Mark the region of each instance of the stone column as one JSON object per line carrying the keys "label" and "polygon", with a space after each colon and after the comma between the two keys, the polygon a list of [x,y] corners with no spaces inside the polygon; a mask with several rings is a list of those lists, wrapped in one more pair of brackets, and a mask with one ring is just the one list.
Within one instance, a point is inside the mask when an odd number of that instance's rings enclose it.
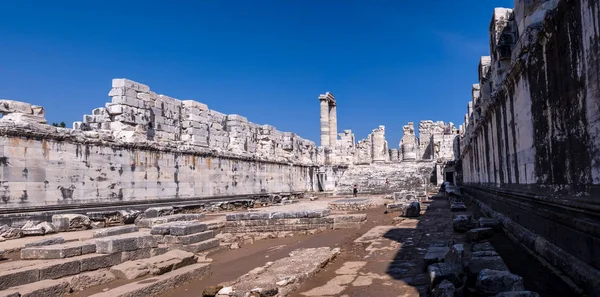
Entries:
{"label": "stone column", "polygon": [[320,102],[320,114],[321,146],[323,147],[329,147],[330,143],[329,126],[329,104],[327,98],[322,96],[319,98]]}
{"label": "stone column", "polygon": [[329,106],[329,142],[331,147],[335,147],[337,139],[337,116],[336,105],[334,102],[333,104]]}

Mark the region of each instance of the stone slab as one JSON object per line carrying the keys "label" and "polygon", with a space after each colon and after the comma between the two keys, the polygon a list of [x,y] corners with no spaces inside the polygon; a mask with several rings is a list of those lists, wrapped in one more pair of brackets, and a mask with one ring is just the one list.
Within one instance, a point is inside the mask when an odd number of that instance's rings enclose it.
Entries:
{"label": "stone slab", "polygon": [[197,263],[199,264],[190,265],[163,275],[150,278],[111,289],[105,292],[92,295],[90,297],[142,297],[155,296],[162,293],[170,291],[179,286],[192,281],[200,279],[210,273],[210,263]]}
{"label": "stone slab", "polygon": [[96,239],[96,253],[109,254],[120,252],[131,251],[144,248],[154,248],[158,246],[158,241],[153,235],[149,234],[144,234],[133,233],[127,234],[101,238]]}
{"label": "stone slab", "polygon": [[[308,248],[293,251],[286,257],[273,262],[268,263],[264,266],[253,270],[233,281],[230,285],[233,292],[232,296],[245,296],[255,289],[260,287],[265,296],[286,296],[298,288],[304,281],[313,276],[325,266],[330,261],[338,255],[340,249],[320,248]],[[266,294],[266,292],[271,292],[276,294]]]}
{"label": "stone slab", "polygon": [[180,236],[193,234],[203,232],[207,230],[207,224],[202,222],[186,221],[181,222],[172,222],[153,226],[150,233],[156,235],[169,235]]}
{"label": "stone slab", "polygon": [[215,236],[214,231],[210,230],[211,231],[207,231],[199,233],[182,236],[165,235],[163,239],[163,243],[170,245],[176,244],[187,245],[196,243],[210,239]]}
{"label": "stone slab", "polygon": [[320,218],[328,216],[331,212],[327,209],[316,209],[312,210],[285,211],[250,212],[240,213],[226,214],[226,221],[254,220],[284,219],[307,218]]}
{"label": "stone slab", "polygon": [[53,246],[30,247],[22,249],[20,253],[21,260],[49,259],[56,259],[72,257],[82,255],[82,247],[80,246],[53,245]]}
{"label": "stone slab", "polygon": [[68,290],[69,282],[65,280],[43,280],[40,281],[16,287],[0,292],[0,296],[5,297],[42,297],[59,296],[63,296]]}
{"label": "stone slab", "polygon": [[215,238],[214,238],[212,239],[211,239],[196,243],[187,245],[177,246],[173,246],[173,248],[181,249],[182,250],[193,253],[197,253],[205,251],[212,249],[217,248],[220,246],[220,240]]}
{"label": "stone slab", "polygon": [[111,236],[124,234],[129,233],[138,232],[139,228],[136,226],[119,226],[115,227],[105,228],[94,232],[93,235],[94,238],[106,237]]}
{"label": "stone slab", "polygon": [[180,221],[191,221],[203,219],[206,216],[203,214],[177,214],[173,215],[170,215],[152,218],[147,218],[139,220],[136,225],[141,228],[150,228],[156,225],[163,224],[171,222]]}
{"label": "stone slab", "polygon": [[23,246],[26,247],[31,247],[46,246],[50,245],[61,244],[65,242],[65,239],[62,237],[48,237],[50,238],[45,238],[38,241],[27,243]]}

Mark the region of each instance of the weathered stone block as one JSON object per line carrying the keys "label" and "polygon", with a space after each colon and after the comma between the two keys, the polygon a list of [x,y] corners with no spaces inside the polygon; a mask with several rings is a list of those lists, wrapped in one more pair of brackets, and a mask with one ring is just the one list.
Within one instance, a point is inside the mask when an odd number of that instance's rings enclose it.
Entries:
{"label": "weathered stone block", "polygon": [[63,296],[67,292],[69,283],[66,281],[44,280],[32,284],[15,287],[10,289],[2,292],[0,296],[5,297],[36,297],[59,296]]}
{"label": "weathered stone block", "polygon": [[120,252],[131,251],[144,248],[152,248],[157,247],[158,243],[157,239],[153,235],[147,234],[148,235],[136,234],[125,234],[116,236],[101,238],[96,239],[96,253],[109,254]]}
{"label": "weathered stone block", "polygon": [[207,228],[206,224],[198,222],[187,222],[185,223],[176,224],[170,228],[170,234],[176,236],[180,236],[193,234],[203,232],[207,230]]}
{"label": "weathered stone block", "polygon": [[503,261],[501,257],[497,256],[493,256],[491,257],[473,257],[469,259],[465,266],[465,273],[469,279],[474,279],[482,270],[487,269],[502,271],[508,271],[509,269]]}
{"label": "weathered stone block", "polygon": [[466,232],[476,227],[476,223],[471,220],[468,216],[464,215],[457,215],[453,220],[453,229],[455,232],[462,233]]}
{"label": "weathered stone block", "polygon": [[119,226],[117,227],[113,227],[99,230],[94,232],[93,235],[94,238],[106,237],[111,236],[124,234],[129,233],[138,232],[139,228],[135,226]]}
{"label": "weathered stone block", "polygon": [[171,207],[153,207],[145,210],[144,213],[145,218],[154,218],[162,216],[172,215],[175,208]]}
{"label": "weathered stone block", "polygon": [[462,263],[464,256],[464,245],[462,244],[455,244],[450,248],[450,252],[447,254],[444,262],[449,263],[458,264],[462,264]]}
{"label": "weathered stone block", "polygon": [[77,214],[65,214],[61,215],[53,215],[52,219],[52,223],[57,229],[60,232],[84,230],[91,228],[91,222],[88,217],[83,215]]}
{"label": "weathered stone block", "polygon": [[482,242],[484,243],[480,243],[474,244],[471,248],[471,249],[473,252],[484,251],[495,251],[495,249],[491,243],[489,242]]}
{"label": "weathered stone block", "polygon": [[80,267],[81,267],[79,261],[75,260],[75,261],[66,260],[65,262],[60,263],[56,263],[45,265],[39,269],[40,273],[40,279],[55,279],[70,275],[74,275],[81,272]]}
{"label": "weathered stone block", "polygon": [[156,225],[163,224],[170,222],[179,221],[190,221],[203,219],[205,215],[203,214],[174,214],[176,215],[171,215],[153,218],[147,218],[139,220],[136,225],[141,228],[150,228]]}
{"label": "weathered stone block", "polygon": [[21,269],[13,270],[6,270],[0,271],[0,290],[4,290],[8,288],[17,286],[31,283],[36,282],[40,280],[40,272],[38,268],[26,267]]}
{"label": "weathered stone block", "polygon": [[454,202],[452,203],[451,204],[451,211],[454,212],[458,212],[465,211],[467,210],[466,205],[462,202]]}
{"label": "weathered stone block", "polygon": [[49,246],[33,247],[25,248],[20,251],[22,260],[45,259],[57,259],[78,256],[82,254],[81,246],[74,246],[57,245],[53,246]]}
{"label": "weathered stone block", "polygon": [[502,230],[502,226],[499,220],[495,219],[487,218],[480,218],[479,221],[479,227],[482,228],[491,228],[495,231],[498,232]]}
{"label": "weathered stone block", "polygon": [[453,283],[445,279],[432,291],[432,296],[435,297],[455,297],[456,289]]}
{"label": "weathered stone block", "polygon": [[0,100],[0,113],[3,114],[17,113],[28,114],[33,114],[33,112],[31,104],[23,102],[3,99],[4,100]]}
{"label": "weathered stone block", "polygon": [[117,253],[112,254],[95,254],[85,255],[78,259],[80,264],[81,272],[90,271],[99,269],[113,266],[121,263],[121,254]]}
{"label": "weathered stone block", "polygon": [[494,236],[494,231],[490,228],[475,228],[477,229],[473,229],[469,230],[466,234],[466,237],[468,242],[479,242],[490,238]]}
{"label": "weathered stone block", "polygon": [[430,289],[436,288],[443,280],[447,280],[452,283],[456,287],[461,287],[463,283],[463,272],[461,264],[438,263],[428,266],[428,271],[430,278]]}
{"label": "weathered stone block", "polygon": [[164,240],[166,244],[178,244],[187,245],[191,244],[196,243],[210,239],[214,237],[214,231],[210,231],[182,236],[165,235]]}
{"label": "weathered stone block", "polygon": [[138,249],[130,251],[125,251],[121,253],[121,262],[132,261],[133,261],[150,257],[154,255],[152,254],[153,248],[141,248],[143,249]]}
{"label": "weathered stone block", "polygon": [[27,243],[24,245],[25,248],[30,247],[45,246],[50,245],[61,244],[65,242],[65,239],[62,237],[52,237],[48,238],[42,239],[41,240],[33,242]]}
{"label": "weathered stone block", "polygon": [[483,269],[479,274],[476,281],[476,288],[477,292],[482,294],[491,295],[497,294],[502,292],[513,291],[524,291],[523,281],[521,277],[513,274],[507,271],[499,271],[487,269]]}
{"label": "weathered stone block", "polygon": [[185,251],[193,253],[197,253],[211,249],[216,248],[220,246],[220,240],[215,238],[211,239],[196,243],[188,245],[178,246],[177,248]]}

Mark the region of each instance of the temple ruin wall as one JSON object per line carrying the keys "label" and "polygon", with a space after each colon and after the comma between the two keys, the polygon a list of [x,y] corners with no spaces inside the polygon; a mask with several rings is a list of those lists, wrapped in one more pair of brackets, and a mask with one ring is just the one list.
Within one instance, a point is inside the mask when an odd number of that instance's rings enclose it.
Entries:
{"label": "temple ruin wall", "polygon": [[576,1],[516,1],[516,10],[499,8],[494,11],[490,29],[490,57],[483,57],[479,66],[479,83],[473,87],[473,97],[468,107],[465,122],[461,128],[460,151],[466,193],[484,205],[492,214],[501,218],[508,229],[523,231],[515,233],[519,241],[557,267],[588,292],[599,292],[600,250],[600,214],[600,120],[600,2],[588,0]]}
{"label": "temple ruin wall", "polygon": [[95,109],[92,114],[84,116],[84,121],[75,123],[73,129],[54,127],[46,124],[43,108],[20,102],[4,100],[0,101],[0,110],[4,115],[0,122],[1,169],[0,176],[2,186],[0,190],[1,208],[18,209],[66,204],[106,203],[127,201],[146,202],[174,199],[180,200],[207,197],[221,197],[265,193],[313,191],[316,150],[313,142],[305,140],[292,133],[281,132],[268,125],[256,125],[237,115],[225,115],[209,109],[204,104],[193,101],[183,101],[151,92],[147,86],[125,79],[115,79],[110,94],[112,100],[104,107]]}

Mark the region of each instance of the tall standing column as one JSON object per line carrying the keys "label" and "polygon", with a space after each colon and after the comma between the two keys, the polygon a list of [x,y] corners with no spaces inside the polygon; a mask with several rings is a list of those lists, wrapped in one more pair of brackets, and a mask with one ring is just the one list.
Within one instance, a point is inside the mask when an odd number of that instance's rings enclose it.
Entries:
{"label": "tall standing column", "polygon": [[320,114],[321,146],[323,147],[327,147],[330,145],[329,126],[329,105],[328,101],[326,97],[322,95],[322,96],[319,97],[320,103]]}
{"label": "tall standing column", "polygon": [[329,142],[331,147],[335,147],[337,140],[337,119],[336,104],[334,103],[330,105],[329,110]]}

